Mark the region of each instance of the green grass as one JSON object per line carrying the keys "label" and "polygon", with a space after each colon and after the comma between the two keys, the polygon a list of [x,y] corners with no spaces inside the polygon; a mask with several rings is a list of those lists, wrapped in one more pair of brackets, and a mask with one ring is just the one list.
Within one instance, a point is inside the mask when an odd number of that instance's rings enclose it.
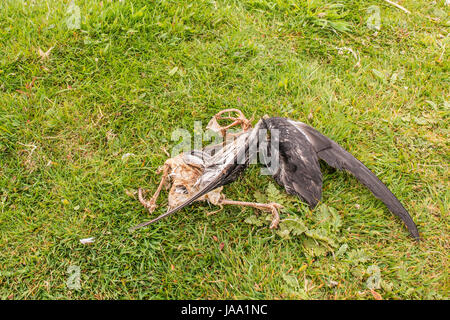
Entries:
{"label": "green grass", "polygon": [[[374,299],[367,285],[371,265],[379,266],[383,286],[375,291],[385,299],[448,299],[449,295],[449,96],[449,8],[443,1],[397,0],[412,13],[408,14],[383,1],[339,0],[293,1],[274,0],[212,1],[75,1],[81,12],[80,29],[69,29],[67,22],[69,1],[42,0],[0,1],[0,299],[175,299],[179,298],[310,299]],[[409,210],[424,240],[417,246],[398,218],[350,175],[324,168],[323,204],[335,209],[343,224],[333,235],[345,253],[333,248],[325,256],[309,256],[298,236],[286,240],[264,226],[245,223],[254,210],[228,207],[211,217],[205,214],[215,209],[200,202],[172,217],[131,234],[127,229],[150,218],[132,194],[139,186],[154,191],[159,178],[155,171],[166,159],[163,149],[170,150],[177,142],[171,140],[171,134],[177,127],[193,130],[194,120],[202,120],[204,125],[220,109],[237,106],[248,116],[285,116],[308,123],[345,147],[377,174]],[[269,177],[260,177],[257,166],[224,190],[228,198],[253,201],[271,186]],[[319,210],[310,211],[299,201],[289,196],[289,211],[281,216],[294,215],[311,224]],[[66,286],[69,265],[81,267],[81,290],[71,290]],[[378,33],[366,26],[371,4],[379,7],[382,25]],[[81,245],[79,238],[97,237],[93,245]],[[40,58],[39,48],[44,52],[53,47],[47,58]],[[360,58],[359,66],[353,54],[342,47],[351,48]],[[165,211],[162,201],[155,215]],[[123,162],[124,153],[135,154]]]}

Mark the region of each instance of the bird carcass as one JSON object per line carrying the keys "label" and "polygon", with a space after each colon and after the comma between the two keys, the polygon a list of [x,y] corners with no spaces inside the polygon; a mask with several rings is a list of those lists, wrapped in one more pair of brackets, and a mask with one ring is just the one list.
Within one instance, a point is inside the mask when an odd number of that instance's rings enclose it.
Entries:
{"label": "bird carcass", "polygon": [[[318,160],[323,160],[331,167],[347,171],[353,175],[387,206],[389,210],[403,221],[413,237],[418,240],[419,234],[416,226],[410,215],[395,196],[367,167],[339,145],[313,128],[301,122],[285,118],[264,116],[253,127],[240,110],[234,109],[226,109],[215,115],[206,128],[221,134],[224,142],[183,153],[167,160],[162,167],[162,179],[153,197],[149,200],[145,199],[141,188],[138,193],[139,201],[152,213],[156,207],[156,200],[163,186],[170,187],[167,212],[154,219],[134,227],[136,229],[148,225],[174,213],[196,201],[208,201],[217,206],[230,205],[248,206],[273,213],[271,227],[275,229],[280,221],[278,211],[282,206],[276,203],[266,203],[246,202],[226,199],[222,192],[222,187],[236,180],[257,157],[277,183],[285,189],[287,193],[297,196],[313,209],[321,199],[322,187],[322,176]],[[241,131],[229,135],[231,127],[241,126]],[[218,121],[232,121],[228,126],[221,126]]]}

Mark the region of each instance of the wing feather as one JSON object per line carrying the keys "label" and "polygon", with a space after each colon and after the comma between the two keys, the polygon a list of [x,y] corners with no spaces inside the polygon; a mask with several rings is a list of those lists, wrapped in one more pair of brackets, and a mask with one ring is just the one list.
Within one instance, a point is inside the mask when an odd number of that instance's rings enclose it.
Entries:
{"label": "wing feather", "polygon": [[317,153],[305,135],[300,132],[296,127],[283,118],[270,118],[263,121],[270,132],[271,140],[278,139],[278,145],[279,153],[278,157],[279,161],[278,166],[271,172],[277,183],[284,187],[287,193],[298,196],[309,204],[310,208],[314,208],[320,200],[322,191],[322,175],[319,164]]}
{"label": "wing feather", "polygon": [[315,129],[301,122],[296,122],[289,120],[309,141],[317,153],[318,158],[323,160],[329,165],[337,169],[348,171],[353,175],[363,184],[379,199],[386,205],[389,210],[403,221],[414,238],[420,239],[419,233],[416,225],[407,211],[400,202],[384,183],[380,181],[376,175],[372,172],[361,162],[334,141],[328,138]]}

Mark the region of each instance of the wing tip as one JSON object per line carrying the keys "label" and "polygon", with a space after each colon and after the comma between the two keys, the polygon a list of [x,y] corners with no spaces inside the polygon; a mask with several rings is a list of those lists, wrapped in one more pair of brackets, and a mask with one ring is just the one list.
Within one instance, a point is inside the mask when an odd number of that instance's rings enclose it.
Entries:
{"label": "wing tip", "polygon": [[420,235],[417,227],[414,223],[413,226],[407,226],[409,232],[411,237],[413,237],[416,242],[419,243],[424,240],[420,237]]}

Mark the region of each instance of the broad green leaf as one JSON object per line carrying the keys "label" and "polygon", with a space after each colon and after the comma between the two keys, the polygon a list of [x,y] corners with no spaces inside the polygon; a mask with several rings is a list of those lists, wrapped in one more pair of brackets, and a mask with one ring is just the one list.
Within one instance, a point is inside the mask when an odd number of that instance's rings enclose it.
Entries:
{"label": "broad green leaf", "polygon": [[326,247],[322,245],[317,241],[313,239],[305,238],[302,242],[303,247],[305,251],[305,253],[312,257],[324,256],[330,251]]}
{"label": "broad green leaf", "polygon": [[348,245],[345,243],[342,245],[341,246],[336,253],[335,256],[338,257],[342,256],[346,251],[348,249]]}
{"label": "broad green leaf", "polygon": [[298,236],[306,232],[308,229],[302,219],[296,216],[297,217],[291,218],[287,218],[283,220],[281,224],[286,228],[289,229],[292,234]]}
{"label": "broad green leaf", "polygon": [[267,197],[262,193],[258,191],[257,190],[254,194],[254,198],[256,201],[257,202],[262,203],[266,203],[267,201]]}
{"label": "broad green leaf", "polygon": [[280,224],[280,225],[279,229],[275,231],[277,235],[278,235],[282,238],[286,240],[291,238],[290,235],[290,231],[284,224]]}
{"label": "broad green leaf", "polygon": [[317,213],[313,216],[314,222],[315,220],[317,224],[319,224],[322,229],[326,229],[330,232],[338,232],[340,228],[342,225],[342,220],[341,218],[335,209],[324,204],[323,204],[317,209],[319,209]]}
{"label": "broad green leaf", "polygon": [[285,196],[281,194],[279,190],[277,188],[273,183],[269,183],[266,189],[266,191],[267,197],[270,202],[275,202],[280,203]]}
{"label": "broad green leaf", "polygon": [[321,241],[325,242],[331,246],[335,248],[339,245],[337,243],[325,230],[321,229],[314,229],[310,230],[307,230],[305,233],[308,237]]}
{"label": "broad green leaf", "polygon": [[255,225],[259,227],[263,225],[263,222],[260,220],[254,215],[253,215],[249,217],[244,220],[244,222],[249,223],[247,224]]}
{"label": "broad green leaf", "polygon": [[369,258],[364,251],[365,250],[359,249],[354,249],[348,253],[348,258],[352,263],[357,264],[366,262],[370,259]]}
{"label": "broad green leaf", "polygon": [[284,274],[282,276],[287,285],[293,288],[295,288],[299,287],[299,283],[297,277],[293,276],[295,275],[290,275]]}
{"label": "broad green leaf", "polygon": [[394,286],[392,282],[386,282],[385,280],[381,280],[380,284],[382,289],[386,292],[392,292],[393,286]]}

